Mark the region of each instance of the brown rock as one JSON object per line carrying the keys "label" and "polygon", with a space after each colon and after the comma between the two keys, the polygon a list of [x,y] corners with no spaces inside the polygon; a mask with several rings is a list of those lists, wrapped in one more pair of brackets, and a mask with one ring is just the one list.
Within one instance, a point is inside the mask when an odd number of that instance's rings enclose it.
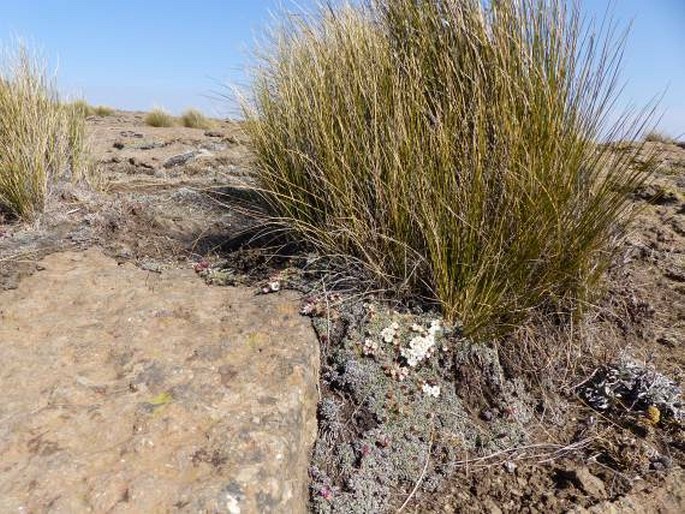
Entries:
{"label": "brown rock", "polygon": [[181,154],[175,155],[169,158],[164,162],[163,167],[167,169],[185,164],[190,161],[196,157],[197,153],[196,151],[188,151]]}
{"label": "brown rock", "polygon": [[591,473],[588,468],[583,466],[584,467],[571,467],[560,470],[560,475],[567,480],[571,482],[577,487],[592,497],[602,499],[606,497],[606,489],[603,481]]}
{"label": "brown rock", "polygon": [[47,504],[53,512],[119,511],[142,512],[306,512],[309,456],[316,433],[318,346],[308,319],[299,316],[297,296],[287,292],[256,297],[251,289],[208,286],[190,269],[149,273],[130,264],[119,264],[94,248],[83,253],[56,253],[41,261],[44,271],[22,280],[17,290],[1,292],[0,351],[1,423],[0,512],[42,512]]}

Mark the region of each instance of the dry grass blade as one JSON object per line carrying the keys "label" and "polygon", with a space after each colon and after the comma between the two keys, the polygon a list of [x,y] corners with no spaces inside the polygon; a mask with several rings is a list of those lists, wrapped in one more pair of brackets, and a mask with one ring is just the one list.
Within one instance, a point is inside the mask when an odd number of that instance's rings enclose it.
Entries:
{"label": "dry grass blade", "polygon": [[68,176],[74,181],[88,178],[89,164],[85,147],[85,124],[80,104],[61,104],[55,88],[39,58],[32,56],[25,47],[20,46],[15,49],[5,49],[0,58],[0,207],[18,217],[26,219],[34,219],[43,211],[50,185],[58,178]]}
{"label": "dry grass blade", "polygon": [[363,266],[377,282],[435,302],[449,320],[461,320],[468,334],[479,338],[513,331],[536,310],[577,311],[597,290],[598,280],[611,258],[613,236],[627,220],[629,194],[646,179],[654,161],[636,169],[632,164],[644,147],[638,143],[618,155],[600,141],[604,138],[635,140],[642,136],[650,111],[622,117],[612,126],[608,112],[615,102],[624,37],[608,22],[598,31],[583,23],[580,11],[561,0],[491,2],[488,7],[478,0],[375,0],[360,4],[327,5],[310,16],[287,17],[258,57],[251,96],[245,103],[246,124],[257,158],[260,186],[275,218],[286,221],[293,232],[327,254],[346,255]]}
{"label": "dry grass blade", "polygon": [[180,121],[183,126],[189,128],[209,129],[213,127],[212,121],[205,116],[199,111],[195,109],[189,109],[184,112],[181,116]]}
{"label": "dry grass blade", "polygon": [[155,127],[171,127],[175,125],[175,119],[169,113],[164,110],[160,108],[155,108],[146,115],[144,119],[145,123],[150,126]]}

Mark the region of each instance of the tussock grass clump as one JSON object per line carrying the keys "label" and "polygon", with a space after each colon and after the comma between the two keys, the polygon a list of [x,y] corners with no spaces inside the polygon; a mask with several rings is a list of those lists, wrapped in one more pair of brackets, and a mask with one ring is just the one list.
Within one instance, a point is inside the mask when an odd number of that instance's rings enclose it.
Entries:
{"label": "tussock grass clump", "polygon": [[110,107],[102,105],[93,106],[84,100],[76,100],[70,104],[74,112],[78,114],[84,118],[91,116],[96,116],[105,117],[110,116],[114,113],[114,109]]}
{"label": "tussock grass clump", "polygon": [[675,140],[669,136],[661,132],[655,130],[651,130],[644,136],[644,140],[648,142],[657,142],[665,144],[671,144],[675,143]]}
{"label": "tussock grass clump", "polygon": [[156,108],[151,111],[145,116],[144,120],[147,125],[154,127],[171,127],[175,125],[175,121],[174,117],[164,110],[159,108]]}
{"label": "tussock grass clump", "polygon": [[0,60],[0,207],[18,217],[31,220],[43,212],[50,185],[58,178],[68,176],[74,181],[86,178],[85,122],[76,105],[60,103],[57,92],[43,65],[24,48],[16,50],[3,50]]}
{"label": "tussock grass clump", "polygon": [[94,164],[89,153],[86,135],[86,119],[82,114],[81,106],[72,104],[62,104],[61,109],[64,122],[62,129],[65,135],[68,149],[67,154],[67,159],[72,171],[73,179],[90,181]]}
{"label": "tussock grass clump", "polygon": [[213,127],[213,124],[211,120],[205,116],[199,111],[195,109],[187,109],[182,115],[180,119],[181,123],[184,127],[191,128],[208,129]]}
{"label": "tussock grass clump", "polygon": [[111,116],[114,113],[114,109],[108,106],[100,105],[93,107],[93,113],[98,116],[103,117]]}
{"label": "tussock grass clump", "polygon": [[448,320],[459,320],[472,337],[507,332],[539,309],[575,311],[595,289],[611,255],[609,243],[628,210],[628,195],[645,179],[650,163],[638,168],[629,166],[641,146],[615,156],[599,139],[634,139],[642,132],[642,122],[624,117],[611,126],[607,114],[617,93],[617,73],[624,39],[611,27],[596,35],[581,20],[580,12],[560,0],[492,1],[488,9],[478,0],[377,0],[358,5],[328,6],[312,16],[289,17],[275,30],[254,71],[252,95],[243,106],[256,157],[260,184],[275,222],[287,224],[298,236],[330,255],[345,256],[382,286],[438,303]]}
{"label": "tussock grass clump", "polygon": [[79,115],[84,118],[85,118],[94,114],[94,109],[87,101],[83,100],[76,100],[68,104],[74,113]]}

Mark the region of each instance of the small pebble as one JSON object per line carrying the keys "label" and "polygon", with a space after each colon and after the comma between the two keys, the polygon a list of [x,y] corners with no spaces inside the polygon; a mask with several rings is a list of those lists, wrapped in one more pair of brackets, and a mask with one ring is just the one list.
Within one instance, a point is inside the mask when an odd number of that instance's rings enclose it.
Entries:
{"label": "small pebble", "polygon": [[509,473],[513,474],[517,468],[517,467],[515,463],[511,461],[506,461],[503,465],[504,469]]}

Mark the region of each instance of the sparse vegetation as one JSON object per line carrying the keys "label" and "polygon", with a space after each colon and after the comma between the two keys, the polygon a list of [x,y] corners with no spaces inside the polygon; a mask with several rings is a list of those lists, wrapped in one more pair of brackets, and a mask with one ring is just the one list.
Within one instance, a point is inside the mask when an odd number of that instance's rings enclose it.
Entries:
{"label": "sparse vegetation", "polygon": [[513,329],[537,309],[574,312],[590,297],[610,259],[613,235],[626,219],[628,194],[646,179],[652,160],[637,169],[628,165],[642,148],[639,143],[609,161],[610,147],[594,143],[601,138],[634,140],[641,135],[646,111],[634,122],[624,117],[611,127],[605,114],[617,92],[616,77],[624,40],[611,30],[591,35],[576,8],[565,9],[566,2],[529,0],[494,2],[486,9],[479,0],[380,0],[319,11],[318,15],[290,17],[274,32],[270,47],[261,53],[254,73],[252,97],[244,104],[261,186],[275,223],[285,223],[297,236],[330,255],[344,256],[384,287],[437,303],[448,320],[460,320],[470,336],[482,336]]}
{"label": "sparse vegetation", "polygon": [[79,104],[65,105],[60,103],[54,84],[49,80],[44,66],[23,47],[16,50],[4,50],[0,72],[0,207],[21,218],[32,219],[43,211],[50,185],[59,177],[70,175],[73,181],[86,177],[85,127]]}
{"label": "sparse vegetation", "polygon": [[205,116],[199,111],[195,109],[187,109],[182,115],[180,119],[181,123],[184,127],[192,128],[207,129],[212,128],[213,124],[210,119]]}
{"label": "sparse vegetation", "polygon": [[114,109],[110,107],[102,105],[93,106],[84,100],[76,100],[70,104],[70,105],[74,112],[80,115],[81,117],[86,118],[89,116],[96,116],[105,117],[110,116],[114,113]]}
{"label": "sparse vegetation", "polygon": [[154,127],[171,127],[175,125],[175,118],[166,111],[160,108],[156,108],[151,111],[146,115],[144,120],[147,125]]}
{"label": "sparse vegetation", "polygon": [[675,140],[669,136],[661,132],[654,130],[652,130],[645,135],[644,140],[648,142],[657,142],[667,144],[671,144],[675,143]]}
{"label": "sparse vegetation", "polygon": [[67,158],[71,169],[76,173],[74,177],[79,179],[84,178],[91,179],[94,164],[91,160],[87,149],[86,134],[86,125],[85,116],[82,115],[82,105],[77,105],[71,104],[62,104],[62,114],[64,118],[64,128],[66,132],[67,144],[69,149]]}

